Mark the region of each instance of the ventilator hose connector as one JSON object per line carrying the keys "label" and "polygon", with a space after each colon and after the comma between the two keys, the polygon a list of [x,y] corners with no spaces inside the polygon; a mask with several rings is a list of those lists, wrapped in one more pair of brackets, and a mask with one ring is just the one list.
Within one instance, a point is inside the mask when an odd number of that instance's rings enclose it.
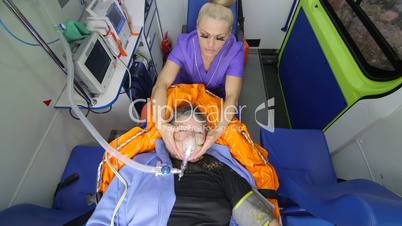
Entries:
{"label": "ventilator hose connector", "polygon": [[188,163],[189,157],[190,159],[191,154],[195,149],[195,140],[194,136],[190,136],[192,137],[188,137],[184,142],[184,149],[185,149],[184,153],[184,157],[182,161],[179,177],[179,181],[183,175]]}

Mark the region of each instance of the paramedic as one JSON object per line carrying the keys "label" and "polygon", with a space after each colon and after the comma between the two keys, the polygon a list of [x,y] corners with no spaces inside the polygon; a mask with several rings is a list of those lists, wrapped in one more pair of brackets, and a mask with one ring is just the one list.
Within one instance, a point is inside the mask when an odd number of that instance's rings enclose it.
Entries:
{"label": "paramedic", "polygon": [[207,90],[224,99],[222,114],[216,127],[209,131],[205,142],[203,146],[199,151],[192,154],[191,160],[197,159],[211,147],[215,142],[224,132],[228,124],[236,113],[239,95],[241,89],[244,59],[244,51],[242,42],[237,42],[234,36],[231,32],[233,21],[233,16],[232,11],[228,8],[233,2],[233,0],[213,0],[204,5],[200,10],[197,21],[197,29],[189,34],[183,34],[179,36],[176,45],[170,54],[165,65],[159,75],[152,92],[154,112],[154,117],[157,127],[168,150],[175,153],[179,159],[183,158],[182,153],[179,152],[173,141],[173,136],[169,124],[164,118],[164,110],[163,106],[166,106],[167,96],[167,89],[170,85],[182,83],[193,84],[205,84]]}

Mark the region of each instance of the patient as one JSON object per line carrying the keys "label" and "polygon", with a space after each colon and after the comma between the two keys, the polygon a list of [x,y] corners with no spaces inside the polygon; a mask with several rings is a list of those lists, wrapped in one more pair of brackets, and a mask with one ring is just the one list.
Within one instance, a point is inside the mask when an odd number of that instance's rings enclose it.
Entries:
{"label": "patient", "polygon": [[[116,176],[112,181],[92,216],[86,225],[110,225],[113,218],[115,225],[176,225],[180,226],[195,225],[238,225],[242,226],[265,225],[280,225],[273,217],[273,206],[250,185],[255,183],[252,177],[244,168],[231,157],[227,147],[216,144],[210,148],[206,154],[196,161],[188,164],[183,177],[179,180],[179,175],[159,176],[141,172],[129,167],[123,167],[120,173],[127,183],[127,194],[124,185]],[[171,123],[176,144],[179,150],[184,152],[186,143],[190,140],[194,141],[196,148],[201,148],[205,140],[207,124],[206,117],[187,104],[178,108]],[[154,152],[137,155],[134,159],[141,163],[154,166],[159,163],[171,165],[176,168],[180,168],[182,162],[167,152],[162,140],[157,140]],[[120,197],[125,193],[124,199]]]}

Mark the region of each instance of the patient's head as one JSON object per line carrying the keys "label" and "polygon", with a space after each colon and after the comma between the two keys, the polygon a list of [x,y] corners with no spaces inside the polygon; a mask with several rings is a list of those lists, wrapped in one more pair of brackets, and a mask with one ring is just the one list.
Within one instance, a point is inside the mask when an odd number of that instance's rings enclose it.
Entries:
{"label": "patient's head", "polygon": [[207,129],[206,131],[207,125],[207,121],[205,115],[201,112],[195,107],[187,104],[180,106],[176,108],[174,114],[175,114],[171,123],[175,128],[174,139],[179,150],[184,153],[186,146],[186,144],[194,142],[194,146],[195,150],[199,150],[203,145],[206,137]]}

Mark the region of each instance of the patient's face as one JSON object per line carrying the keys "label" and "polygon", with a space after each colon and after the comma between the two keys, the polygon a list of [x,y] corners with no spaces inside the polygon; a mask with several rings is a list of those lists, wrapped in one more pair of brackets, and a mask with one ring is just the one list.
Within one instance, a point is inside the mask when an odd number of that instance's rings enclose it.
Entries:
{"label": "patient's face", "polygon": [[174,133],[174,139],[179,150],[184,153],[185,149],[185,144],[192,140],[193,138],[195,145],[195,150],[193,151],[198,151],[203,145],[205,141],[206,136],[206,132],[205,128],[202,123],[193,118],[187,118],[189,119],[181,120],[177,120],[179,121],[173,125],[176,127],[176,131]]}

